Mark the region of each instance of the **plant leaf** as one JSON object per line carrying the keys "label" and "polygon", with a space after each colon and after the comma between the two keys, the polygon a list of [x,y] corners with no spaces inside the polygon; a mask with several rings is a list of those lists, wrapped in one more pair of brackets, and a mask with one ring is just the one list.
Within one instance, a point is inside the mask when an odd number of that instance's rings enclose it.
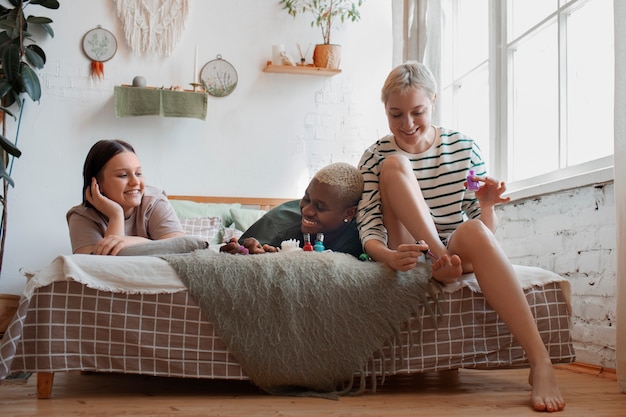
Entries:
{"label": "plant leaf", "polygon": [[[17,102],[19,106],[20,105],[22,104],[17,100],[19,93],[19,87],[16,87],[14,83],[9,93],[8,93],[3,97],[4,103],[5,106],[8,107],[12,106]],[[18,90],[18,92],[15,91]]]}
{"label": "plant leaf", "polygon": [[12,187],[14,187],[14,183],[12,179],[8,174],[3,164],[0,164],[0,178],[2,178],[7,181],[8,184]]}
{"label": "plant leaf", "polygon": [[50,37],[54,38],[54,32],[52,28],[49,24],[45,23],[43,24],[41,24],[41,26],[50,36]]}
{"label": "plant leaf", "polygon": [[21,13],[21,9],[16,8],[10,10],[0,21],[0,28],[5,30],[7,34],[11,39],[15,39],[19,38],[20,34],[20,20],[23,19],[23,14]]}
{"label": "plant leaf", "polygon": [[36,5],[40,5],[49,9],[58,9],[60,5],[58,1],[56,0],[30,0],[30,4]]}
{"label": "plant leaf", "polygon": [[13,114],[11,110],[6,107],[2,106],[0,106],[0,111],[1,111],[12,117],[14,119],[16,119],[16,116]]}
{"label": "plant leaf", "polygon": [[20,72],[21,76],[21,82],[23,89],[30,97],[34,101],[39,101],[41,96],[41,86],[37,74],[32,70],[28,64],[22,63]]}
{"label": "plant leaf", "polygon": [[10,92],[13,87],[12,83],[10,82],[6,79],[2,79],[0,82],[0,98],[2,98]]}
{"label": "plant leaf", "polygon": [[[29,16],[26,20],[27,25],[28,24],[33,24],[38,25],[42,28],[53,38],[54,36],[54,32],[51,26],[49,24],[53,22],[51,18],[46,17],[34,16]],[[28,36],[29,38],[32,36]]]}
{"label": "plant leaf", "polygon": [[33,66],[39,69],[43,68],[45,64],[46,60],[46,56],[44,51],[38,45],[31,44],[26,47],[24,51],[27,59]]}
{"label": "plant leaf", "polygon": [[27,17],[26,21],[27,23],[38,24],[48,24],[54,22],[49,18],[48,17],[32,16],[32,15]]}
{"label": "plant leaf", "polygon": [[0,147],[6,151],[8,153],[13,156],[18,158],[21,156],[21,152],[12,142],[2,135],[0,133]]}
{"label": "plant leaf", "polygon": [[20,56],[18,47],[14,44],[10,44],[4,51],[2,58],[2,68],[7,78],[11,83],[16,80],[19,76]]}

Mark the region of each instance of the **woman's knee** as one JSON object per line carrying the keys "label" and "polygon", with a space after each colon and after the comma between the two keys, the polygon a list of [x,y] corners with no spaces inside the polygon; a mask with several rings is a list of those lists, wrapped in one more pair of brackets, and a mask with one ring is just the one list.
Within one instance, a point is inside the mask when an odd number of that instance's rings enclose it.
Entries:
{"label": "woman's knee", "polygon": [[479,243],[495,239],[494,235],[488,227],[481,221],[477,219],[470,219],[462,224],[454,233],[453,237],[457,242],[461,241],[465,244]]}
{"label": "woman's knee", "polygon": [[381,177],[391,175],[399,175],[408,173],[412,173],[412,170],[409,159],[405,155],[394,154],[386,157],[382,163],[381,167],[380,172]]}

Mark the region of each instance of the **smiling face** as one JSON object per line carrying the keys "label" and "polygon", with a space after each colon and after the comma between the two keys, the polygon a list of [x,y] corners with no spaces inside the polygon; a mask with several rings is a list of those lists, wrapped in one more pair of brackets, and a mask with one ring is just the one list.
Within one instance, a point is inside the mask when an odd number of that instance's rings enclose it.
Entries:
{"label": "smiling face", "polygon": [[140,205],[144,192],[144,179],[140,162],[135,153],[127,151],[118,154],[111,158],[104,166],[100,174],[97,178],[101,193],[108,198],[116,202],[122,206],[127,217],[134,209]]}
{"label": "smiling face", "polygon": [[302,215],[302,220],[301,229],[302,233],[310,233],[314,239],[316,234],[320,232],[324,233],[326,242],[334,240],[347,224],[343,219],[352,219],[356,212],[356,206],[347,207],[346,199],[340,199],[338,193],[337,187],[320,182],[314,178],[310,183],[306,190],[304,195],[300,202],[300,207]]}
{"label": "smiling face", "polygon": [[385,106],[389,127],[394,136],[399,147],[404,151],[415,154],[423,152],[430,148],[434,140],[434,131],[431,124],[434,105],[435,100],[430,98],[428,94],[423,88],[417,87],[410,87],[401,91],[392,93],[389,95]]}

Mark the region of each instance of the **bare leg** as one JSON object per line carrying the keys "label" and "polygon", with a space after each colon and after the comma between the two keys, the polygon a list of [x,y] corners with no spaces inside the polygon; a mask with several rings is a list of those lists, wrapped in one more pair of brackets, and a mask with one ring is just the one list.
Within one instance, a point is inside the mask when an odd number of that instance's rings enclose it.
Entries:
{"label": "bare leg", "polygon": [[461,260],[457,255],[451,255],[440,240],[429,210],[411,167],[407,158],[399,155],[391,155],[384,160],[379,179],[379,187],[381,194],[383,221],[388,233],[388,245],[391,250],[404,243],[414,243],[418,240],[424,240],[439,259],[433,266],[433,278],[446,282],[459,277],[462,273]]}
{"label": "bare leg", "polygon": [[565,404],[555,380],[552,364],[549,355],[541,338],[526,299],[509,261],[490,230],[480,220],[470,220],[458,228],[451,240],[449,249],[460,256],[463,260],[471,263],[483,294],[491,306],[499,315],[525,350],[531,366],[529,381],[532,386],[531,405],[535,410],[552,412],[562,410]]}

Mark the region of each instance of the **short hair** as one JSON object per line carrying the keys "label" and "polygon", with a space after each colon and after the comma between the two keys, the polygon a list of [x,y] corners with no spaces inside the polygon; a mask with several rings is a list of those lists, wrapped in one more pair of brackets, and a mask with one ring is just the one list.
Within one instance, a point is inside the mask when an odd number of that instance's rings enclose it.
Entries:
{"label": "short hair", "polygon": [[418,87],[423,89],[428,95],[431,100],[435,98],[437,90],[437,83],[434,76],[427,66],[416,61],[408,61],[393,69],[389,74],[385,81],[381,91],[381,100],[385,105],[391,94],[396,93],[401,93],[410,88]]}
{"label": "short hair", "polygon": [[313,178],[320,182],[337,188],[339,198],[348,202],[352,205],[357,205],[361,197],[364,187],[364,183],[362,175],[358,169],[354,166],[344,162],[338,162],[329,165],[319,170]]}
{"label": "short hair", "polygon": [[110,140],[98,140],[90,149],[85,160],[83,170],[83,178],[84,182],[82,192],[82,197],[83,205],[90,207],[94,207],[85,199],[85,192],[91,185],[92,178],[96,177],[97,178],[108,161],[118,154],[125,152],[130,152],[135,153],[134,148],[128,143],[122,140],[116,139]]}

